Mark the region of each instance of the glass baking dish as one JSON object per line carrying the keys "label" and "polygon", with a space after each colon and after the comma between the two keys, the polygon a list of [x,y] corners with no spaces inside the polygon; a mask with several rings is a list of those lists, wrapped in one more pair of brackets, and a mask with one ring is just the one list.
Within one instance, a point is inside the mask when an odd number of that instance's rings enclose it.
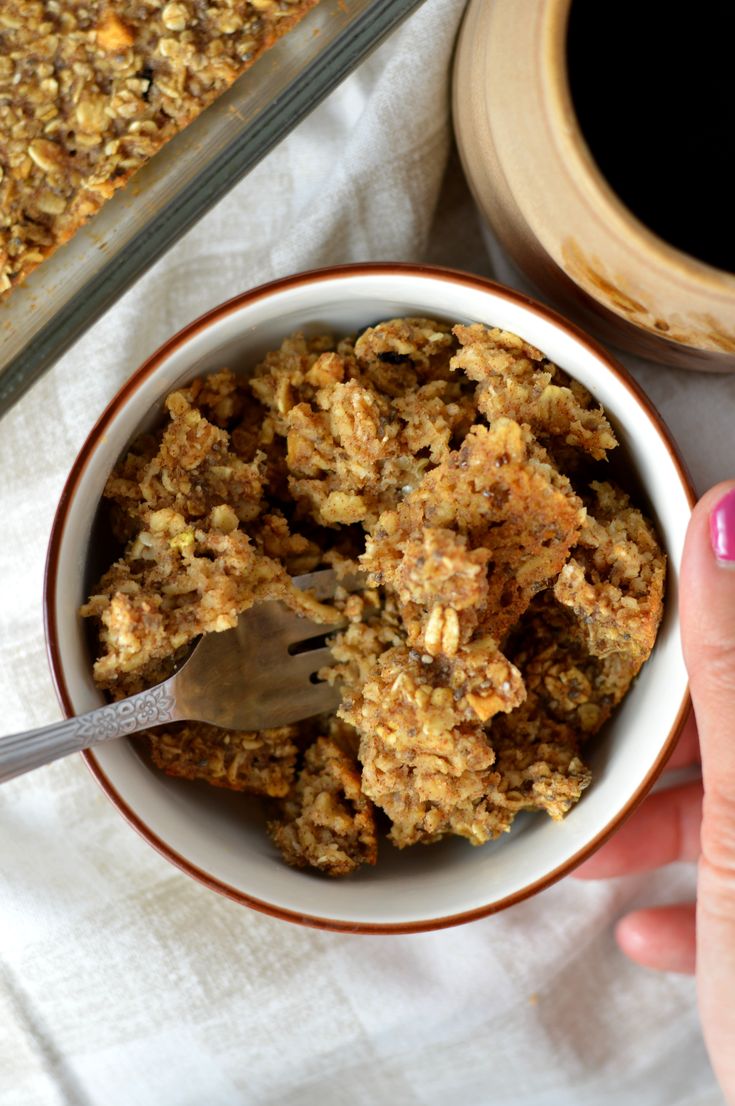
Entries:
{"label": "glass baking dish", "polygon": [[49,258],[0,304],[0,416],[154,262],[252,168],[423,0],[323,0],[222,96],[138,172],[73,239]]}

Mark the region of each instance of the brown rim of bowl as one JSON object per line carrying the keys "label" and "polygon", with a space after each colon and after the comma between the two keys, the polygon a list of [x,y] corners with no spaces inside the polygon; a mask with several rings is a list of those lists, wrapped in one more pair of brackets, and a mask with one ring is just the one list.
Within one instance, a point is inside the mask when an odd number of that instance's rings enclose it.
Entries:
{"label": "brown rim of bowl", "polygon": [[[307,271],[264,284],[230,299],[194,320],[164,343],[128,379],[102,413],[80,449],[63,488],[50,535],[44,578],[43,610],[48,660],[57,696],[66,718],[74,714],[61,660],[56,619],[56,582],[59,554],[70,503],[93,452],[104,431],[139,385],[175,350],[212,323],[250,303],[279,291],[302,284],[348,277],[405,275],[449,281],[493,294],[520,305],[567,331],[601,360],[622,383],[653,420],[668,451],[691,506],[697,501],[694,486],[663,419],[624,367],[616,362],[599,343],[554,311],[523,294],[489,280],[457,270],[435,266],[378,262],[346,265]],[[552,885],[584,861],[611,836],[641,803],[668,760],[690,709],[690,695],[686,689],[675,722],[652,768],[623,808],[599,834],[563,864],[526,887],[491,904],[466,912],[413,923],[346,922],[302,914],[258,900],[223,882],[191,863],[155,834],[120,796],[90,749],[82,753],[94,777],[127,821],[166,859],[199,882],[230,899],[276,918],[316,928],[346,933],[375,934],[410,934],[453,926],[483,918],[515,904]]]}

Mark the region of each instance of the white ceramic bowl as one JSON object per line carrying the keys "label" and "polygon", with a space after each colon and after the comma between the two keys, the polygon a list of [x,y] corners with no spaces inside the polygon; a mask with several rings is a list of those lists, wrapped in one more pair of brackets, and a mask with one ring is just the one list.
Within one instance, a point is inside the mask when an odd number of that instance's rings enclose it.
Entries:
{"label": "white ceramic bowl", "polygon": [[103,701],[92,680],[90,651],[78,609],[103,564],[93,525],[104,483],[117,458],[140,431],[160,418],[162,397],[196,375],[226,366],[245,371],[294,330],[342,335],[389,317],[420,314],[455,321],[477,321],[517,332],[588,387],[604,407],[619,437],[630,471],[644,491],[670,562],[665,615],[654,652],[624,703],[588,750],[594,783],[562,823],[541,815],[518,818],[510,836],[476,849],[460,838],[401,852],[384,843],[377,868],[339,882],[285,867],[265,832],[257,803],[218,789],[168,779],[155,772],[126,739],[84,754],[92,771],[117,808],[156,849],[190,875],[235,900],[286,919],[332,929],[368,932],[409,932],[454,924],[486,915],[527,897],[570,871],[608,837],[648,791],[670,753],[688,707],[687,681],[678,639],[677,582],[683,540],[693,498],[689,483],[665,427],[627,374],[598,345],[553,312],[518,293],[463,273],[391,264],[352,266],[297,275],[243,294],[204,315],[175,336],[134,373],[102,415],[79,454],[62,495],[50,541],[45,592],[45,609],[49,657],[59,697],[67,716],[91,709]]}

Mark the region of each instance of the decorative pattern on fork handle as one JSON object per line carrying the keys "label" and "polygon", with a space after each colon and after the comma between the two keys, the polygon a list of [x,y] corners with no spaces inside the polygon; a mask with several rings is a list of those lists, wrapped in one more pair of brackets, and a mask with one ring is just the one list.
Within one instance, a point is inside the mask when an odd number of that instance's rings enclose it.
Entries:
{"label": "decorative pattern on fork handle", "polygon": [[44,729],[0,738],[0,783],[27,771],[74,752],[79,752],[93,744],[117,738],[177,719],[175,696],[166,685],[162,684],[115,703],[110,704],[86,714],[62,721]]}
{"label": "decorative pattern on fork handle", "polygon": [[174,697],[164,684],[99,709],[88,715],[83,715],[68,721],[75,724],[74,733],[82,742],[86,739],[109,740],[171,721],[174,704]]}

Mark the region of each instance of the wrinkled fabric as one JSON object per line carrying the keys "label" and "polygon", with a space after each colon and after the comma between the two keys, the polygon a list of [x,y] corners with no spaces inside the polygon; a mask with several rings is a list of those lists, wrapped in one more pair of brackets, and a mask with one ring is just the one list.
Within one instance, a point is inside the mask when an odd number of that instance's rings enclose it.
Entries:
{"label": "wrinkled fabric", "polygon": [[[703,1049],[691,979],[645,972],[623,959],[612,938],[615,919],[639,903],[672,901],[692,894],[693,869],[680,864],[658,874],[592,884],[566,881],[498,916],[447,931],[402,937],[354,937],[307,930],[251,912],[212,893],[176,871],[127,826],[75,756],[0,788],[0,1106],[369,1106],[383,1102],[411,1106],[558,1106],[714,1106],[721,1101]],[[462,6],[460,0],[429,0],[413,17],[143,278],[24,398],[0,425],[0,690],[4,731],[26,730],[60,717],[46,664],[41,616],[43,562],[55,505],[74,456],[103,407],[137,365],[174,331],[209,307],[257,283],[315,266],[370,259],[428,260],[520,282],[493,246],[488,254],[456,157],[450,159],[449,87],[450,57]],[[632,367],[676,433],[700,488],[734,470],[730,414],[735,406],[735,377],[711,377],[637,363]]]}

